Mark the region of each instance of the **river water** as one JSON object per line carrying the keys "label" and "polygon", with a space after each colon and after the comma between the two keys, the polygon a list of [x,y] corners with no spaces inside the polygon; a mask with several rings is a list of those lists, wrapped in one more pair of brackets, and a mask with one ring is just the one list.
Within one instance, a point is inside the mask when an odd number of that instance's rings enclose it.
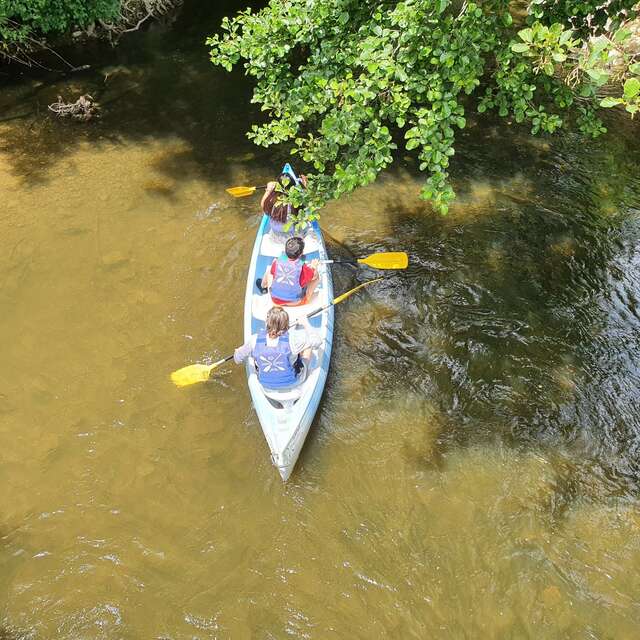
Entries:
{"label": "river water", "polygon": [[[92,69],[65,77],[37,73],[6,80],[0,96],[1,281],[0,296],[0,637],[8,640],[61,638],[636,638],[640,617],[640,344],[640,128],[613,113],[607,123],[613,132],[593,142],[569,132],[538,140],[502,121],[472,120],[459,138],[453,171],[459,197],[447,218],[434,215],[417,197],[420,179],[411,160],[404,158],[375,184],[326,209],[322,222],[336,257],[406,249],[412,265],[338,307],[333,362],[324,399],[292,478],[282,485],[250,404],[243,368],[226,366],[207,384],[178,390],[168,381],[169,372],[187,363],[222,357],[241,341],[244,279],[257,225],[258,198],[230,199],[226,186],[262,184],[279,170],[284,152],[256,149],[242,135],[256,114],[245,78],[211,67],[202,41],[229,7],[188,10],[173,29],[136,34],[116,50],[69,51],[77,65],[90,56]],[[102,118],[84,125],[58,121],[45,113],[47,103],[89,92],[103,104]],[[337,293],[375,273],[346,267],[333,271]]]}

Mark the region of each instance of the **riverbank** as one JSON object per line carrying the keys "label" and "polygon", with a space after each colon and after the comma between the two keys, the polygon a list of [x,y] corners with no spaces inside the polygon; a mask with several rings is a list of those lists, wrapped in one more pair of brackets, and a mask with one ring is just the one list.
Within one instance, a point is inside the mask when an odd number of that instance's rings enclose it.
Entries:
{"label": "riverbank", "polygon": [[48,62],[65,65],[64,71],[73,71],[86,65],[74,66],[59,53],[59,49],[65,48],[73,42],[81,42],[90,39],[103,39],[115,45],[124,34],[134,32],[147,27],[154,22],[169,24],[174,21],[183,4],[183,0],[111,0],[92,9],[86,8],[82,11],[76,7],[44,4],[35,10],[19,6],[3,8],[0,12],[0,62],[49,69]]}

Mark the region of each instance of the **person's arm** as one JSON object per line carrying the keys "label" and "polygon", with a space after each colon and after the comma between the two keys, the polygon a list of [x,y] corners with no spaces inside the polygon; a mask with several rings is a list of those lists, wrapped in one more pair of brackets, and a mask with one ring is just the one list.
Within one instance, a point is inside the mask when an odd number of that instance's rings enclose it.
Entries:
{"label": "person's arm", "polygon": [[318,260],[314,259],[309,263],[304,263],[301,271],[300,280],[300,286],[304,287],[310,283],[310,282],[318,277],[318,273],[317,268],[318,264]]}
{"label": "person's arm", "polygon": [[254,348],[255,344],[255,336],[252,336],[251,339],[240,347],[236,348],[234,352],[234,361],[236,364],[240,364],[246,360],[251,354]]}

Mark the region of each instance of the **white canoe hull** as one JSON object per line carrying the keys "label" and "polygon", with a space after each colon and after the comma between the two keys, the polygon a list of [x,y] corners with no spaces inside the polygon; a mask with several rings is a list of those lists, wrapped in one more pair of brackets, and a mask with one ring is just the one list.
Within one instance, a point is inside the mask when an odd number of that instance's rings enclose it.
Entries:
{"label": "white canoe hull", "polygon": [[[334,309],[331,305],[327,310],[310,319],[313,329],[322,335],[322,346],[314,351],[304,382],[300,383],[293,392],[267,395],[258,381],[253,360],[248,358],[246,368],[249,389],[255,410],[271,452],[271,459],[285,482],[291,475],[321,400],[329,368],[333,337]],[[244,341],[248,341],[264,324],[267,311],[272,305],[269,294],[260,294],[255,283],[275,257],[282,253],[284,246],[274,241],[269,234],[269,218],[265,215],[262,219],[255,242],[247,278],[244,320]],[[330,303],[333,298],[333,290],[329,265],[320,265],[320,281],[309,304],[299,307],[286,307],[292,320]],[[327,260],[328,256],[318,223],[314,221],[312,229],[305,237],[305,259]]]}

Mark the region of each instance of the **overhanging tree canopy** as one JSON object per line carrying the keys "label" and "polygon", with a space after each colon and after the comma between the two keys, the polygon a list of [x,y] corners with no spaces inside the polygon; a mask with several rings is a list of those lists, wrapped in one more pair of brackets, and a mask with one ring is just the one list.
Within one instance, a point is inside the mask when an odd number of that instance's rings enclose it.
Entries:
{"label": "overhanging tree canopy", "polygon": [[[304,203],[313,213],[327,201],[369,183],[391,162],[396,139],[402,139],[407,150],[415,150],[426,178],[421,194],[444,214],[454,196],[447,174],[457,129],[465,128],[465,111],[472,105],[481,112],[491,109],[532,124],[532,133],[554,131],[565,122],[564,112],[575,112],[580,129],[593,136],[605,131],[594,110],[600,105],[623,104],[632,115],[640,106],[640,64],[624,46],[631,34],[620,25],[633,14],[634,1],[616,0],[605,5],[588,0],[533,0],[528,7],[527,28],[514,28],[508,1],[490,0],[481,4],[443,0],[271,0],[268,6],[255,13],[248,9],[222,22],[222,33],[208,39],[212,61],[229,70],[242,60],[247,74],[255,78],[254,100],[271,116],[267,124],[253,124],[248,136],[262,147],[290,141],[293,151],[316,168],[306,192],[291,195],[296,204]],[[617,74],[626,81],[622,95],[599,102],[597,89],[610,80],[609,60],[614,50],[620,59]],[[475,102],[466,97],[477,93]]]}

